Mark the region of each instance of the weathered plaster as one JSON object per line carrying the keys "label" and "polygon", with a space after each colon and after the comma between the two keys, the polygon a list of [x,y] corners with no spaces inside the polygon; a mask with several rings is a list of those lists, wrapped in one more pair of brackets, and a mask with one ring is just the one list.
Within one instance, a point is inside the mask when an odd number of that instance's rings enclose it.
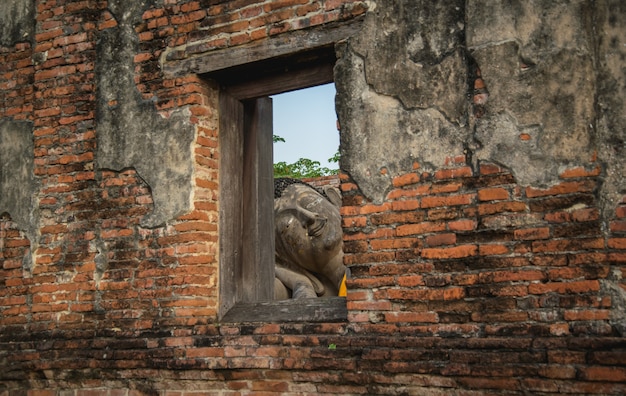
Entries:
{"label": "weathered plaster", "polygon": [[480,160],[493,161],[506,165],[514,174],[519,183],[526,185],[548,185],[556,181],[563,166],[590,163],[594,152],[592,143],[594,119],[594,100],[595,84],[590,5],[587,1],[566,2],[562,1],[548,2],[538,1],[469,1],[468,6],[467,44],[470,51],[480,67],[489,95],[484,116],[476,121],[475,138],[478,144],[475,157]]}
{"label": "weathered plaster", "polygon": [[[600,203],[604,219],[614,218],[616,207],[626,192],[626,69],[623,64],[626,59],[626,30],[624,26],[626,19],[626,3],[620,0],[598,1],[594,22],[597,26],[596,32],[603,32],[597,39],[597,66],[598,92],[596,106],[597,115],[596,132],[598,159],[604,166],[604,181],[600,190]],[[608,279],[601,282],[601,293],[611,298],[610,323],[622,336],[626,336],[626,292],[621,286],[623,271],[614,269]]]}
{"label": "weathered plaster", "polygon": [[11,46],[19,42],[32,41],[34,37],[35,25],[35,0],[4,0],[0,2],[0,46]]}
{"label": "weathered plaster", "polygon": [[624,65],[626,58],[626,28],[624,24],[626,20],[626,3],[618,0],[597,1],[596,20],[597,32],[602,32],[598,38],[597,46],[598,56],[598,88],[599,92],[596,105],[597,116],[596,133],[599,161],[605,166],[604,182],[600,190],[605,218],[613,217],[615,208],[626,192],[626,69]]}
{"label": "weathered plaster", "polygon": [[[367,16],[363,30],[358,36],[339,46],[339,60],[336,67],[337,108],[341,126],[342,169],[349,173],[366,196],[376,203],[383,201],[394,176],[405,173],[418,163],[421,170],[444,166],[446,157],[465,154],[474,164],[478,161],[495,162],[507,167],[521,185],[545,187],[561,182],[559,175],[568,167],[601,168],[601,185],[597,195],[605,227],[615,215],[615,208],[626,192],[626,70],[623,66],[626,55],[626,4],[617,0],[599,1],[497,1],[475,0],[439,7],[427,1],[381,1]],[[602,281],[601,295],[610,296],[615,305],[611,310],[611,322],[623,335],[626,294],[619,286],[621,273],[615,270],[611,277]],[[478,68],[489,92],[481,114],[470,115],[473,65]],[[421,20],[430,21],[426,27]]]}
{"label": "weathered plaster", "polygon": [[[610,218],[624,190],[625,162],[624,158],[626,73],[621,66],[625,57],[626,36],[623,24],[626,6],[618,1],[495,1],[475,0],[438,5],[425,1],[399,1],[381,0],[368,12],[362,31],[339,48],[339,60],[336,67],[337,109],[342,129],[342,169],[349,173],[366,196],[375,202],[383,201],[393,178],[419,164],[421,171],[443,166],[447,157],[465,154],[474,166],[478,161],[495,162],[509,168],[521,185],[548,186],[560,182],[559,176],[565,168],[580,166],[592,168],[601,165],[604,178],[599,197],[605,220]],[[471,114],[474,65],[479,68],[489,94],[479,118]]]}
{"label": "weathered plaster", "polygon": [[[28,121],[16,121],[8,119],[0,119],[0,214],[8,213],[13,221],[18,225],[19,229],[25,232],[31,243],[31,252],[36,251],[37,235],[37,226],[38,218],[35,201],[36,184],[33,171],[34,159],[33,124]],[[25,256],[24,269],[32,268],[32,254]]]}
{"label": "weathered plaster", "polygon": [[463,1],[440,3],[407,1],[380,1],[367,16],[361,33],[340,49],[335,82],[338,88],[337,108],[342,130],[342,168],[352,176],[366,196],[376,202],[381,202],[390,188],[392,177],[404,172],[416,163],[424,170],[443,166],[448,156],[463,155],[469,134],[467,124],[467,65],[462,44],[464,24]]}
{"label": "weathered plaster", "polygon": [[134,82],[134,57],[137,53],[138,41],[133,25],[141,20],[141,14],[158,0],[131,2],[119,0],[109,2],[109,10],[118,22],[118,26],[103,31],[99,38],[97,49],[97,64],[96,69],[98,86],[97,105],[97,128],[98,144],[96,161],[100,169],[120,170],[133,167],[151,188],[154,205],[153,212],[142,219],[142,225],[148,227],[158,226],[190,210],[191,206],[193,162],[192,146],[196,130],[189,121],[190,115],[186,110],[177,110],[166,119],[158,113],[153,102],[142,98]]}

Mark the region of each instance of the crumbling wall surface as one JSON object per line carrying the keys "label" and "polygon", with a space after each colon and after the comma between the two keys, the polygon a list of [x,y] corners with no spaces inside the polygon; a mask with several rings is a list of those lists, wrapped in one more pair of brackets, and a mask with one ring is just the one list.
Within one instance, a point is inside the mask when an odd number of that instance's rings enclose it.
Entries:
{"label": "crumbling wall surface", "polygon": [[[24,231],[34,250],[37,244],[37,223],[38,219],[35,192],[37,187],[34,177],[34,159],[33,126],[31,121],[17,121],[9,119],[0,119],[0,214],[8,214],[12,221],[16,225],[18,230]],[[32,265],[32,254],[23,255],[24,269],[30,269]],[[7,261],[13,257],[9,255],[0,255],[0,259]]]}
{"label": "crumbling wall surface", "polygon": [[594,28],[594,7],[589,1],[561,2],[468,2],[467,46],[480,68],[489,94],[485,115],[476,121],[474,136],[477,146],[476,159],[495,161],[510,167],[518,180],[525,185],[548,185],[554,183],[565,166],[586,166],[593,162],[597,143],[596,120],[596,86]]}
{"label": "crumbling wall surface", "polygon": [[34,39],[35,21],[35,0],[7,0],[0,3],[0,46],[11,46],[19,42],[30,41]]}
{"label": "crumbling wall surface", "polygon": [[[406,322],[418,322],[427,334],[475,339],[531,337],[547,348],[545,357],[537,355],[531,359],[543,367],[532,380],[520,374],[521,365],[501,362],[501,371],[468,367],[481,361],[470,354],[439,372],[459,386],[492,387],[501,391],[618,393],[624,388],[624,364],[581,358],[569,374],[560,357],[577,352],[559,350],[558,343],[575,343],[582,337],[595,340],[598,350],[613,349],[624,354],[624,263],[625,207],[624,159],[623,92],[624,87],[623,24],[623,6],[617,2],[566,1],[544,2],[502,2],[470,1],[439,7],[420,1],[377,1],[368,14],[362,32],[338,47],[340,58],[336,66],[337,107],[340,123],[344,202],[345,261],[352,269],[348,307],[351,323],[369,333],[405,330]],[[600,381],[599,371],[617,374],[610,383],[587,388],[585,381]],[[423,14],[448,24],[423,27],[420,18]],[[449,352],[450,362],[468,351]],[[566,385],[566,377],[583,381]],[[505,350],[506,340],[493,341]],[[482,377],[490,371],[493,379]]]}
{"label": "crumbling wall surface", "polygon": [[[626,118],[626,70],[623,63],[626,58],[626,29],[618,22],[626,17],[626,4],[618,1],[602,1],[596,10],[595,23],[602,28],[597,31],[602,32],[596,39],[598,61],[597,66],[598,93],[596,101],[596,136],[598,158],[605,168],[604,179],[601,188],[601,209],[606,218],[611,218],[608,228],[616,237],[626,233],[626,223],[623,212],[626,190]],[[612,324],[621,330],[622,335],[626,334],[626,289],[623,285],[624,272],[614,269],[609,281],[602,283],[605,292],[612,297],[615,307],[611,313]],[[609,246],[617,248],[619,239],[609,240]]]}
{"label": "crumbling wall surface", "polygon": [[338,87],[338,111],[342,127],[342,166],[357,182],[366,195],[376,202],[381,202],[391,186],[391,179],[413,164],[432,169],[443,166],[447,155],[462,155],[469,136],[467,126],[467,70],[464,46],[465,16],[464,1],[459,1],[433,4],[427,2],[399,1],[395,2],[377,2],[375,8],[369,13],[361,33],[350,42],[347,49],[343,50],[337,69],[336,83]]}
{"label": "crumbling wall surface", "polygon": [[[527,1],[325,0],[200,0],[82,1],[40,0],[32,10],[35,30],[30,40],[15,42],[11,35],[0,48],[0,394],[64,395],[331,394],[483,395],[626,394],[626,205],[624,180],[625,6],[618,0]],[[228,323],[218,321],[219,253],[220,159],[219,84],[197,76],[192,69],[214,50],[225,60],[229,50],[281,47],[304,29],[312,43],[320,29],[346,27],[357,34],[337,44],[336,101],[341,130],[341,173],[338,178],[343,197],[344,261],[351,269],[346,300],[347,318],[326,323],[276,321]],[[19,3],[13,0],[0,6],[3,22]],[[23,265],[30,249],[31,266]],[[333,177],[317,183],[336,183]]]}
{"label": "crumbling wall surface", "polygon": [[[619,116],[601,103],[617,96],[604,91],[620,89],[621,76],[615,76],[615,63],[598,70],[596,62],[608,55],[614,59],[619,55],[619,32],[607,33],[598,54],[596,31],[605,31],[601,17],[615,22],[620,16],[620,4],[594,4],[583,0],[574,2],[460,2],[435,5],[419,2],[377,2],[377,6],[369,15],[362,33],[348,44],[336,80],[343,88],[338,98],[338,109],[344,130],[342,165],[351,175],[370,199],[380,203],[391,187],[391,179],[412,164],[430,171],[444,165],[446,158],[464,154],[475,168],[477,161],[489,161],[508,166],[522,185],[546,186],[555,184],[564,168],[575,166],[593,167],[600,164],[608,178],[623,171],[622,160],[596,157],[623,148],[623,130],[597,124]],[[482,95],[476,95],[475,84],[477,78],[484,86]],[[610,199],[614,210],[619,195],[603,195],[603,199]],[[606,183],[602,191],[612,190],[618,180],[614,183]],[[384,129],[384,134],[372,133]],[[371,161],[359,161],[365,156]]]}
{"label": "crumbling wall surface", "polygon": [[34,91],[33,93],[32,42],[34,38],[35,16],[35,5],[33,1],[8,1],[0,4],[0,215],[7,221],[1,225],[0,237],[0,262],[7,268],[15,268],[27,274],[32,269],[33,255],[38,245],[38,228],[37,185],[34,174],[34,124],[32,118]]}
{"label": "crumbling wall surface", "polygon": [[152,98],[144,99],[136,87],[135,81],[134,58],[138,51],[138,39],[134,26],[140,22],[143,12],[151,6],[155,6],[156,1],[129,2],[110,0],[108,8],[118,25],[102,31],[97,49],[98,60],[96,69],[98,93],[97,104],[98,139],[97,164],[99,168],[119,170],[130,168],[136,169],[140,177],[152,188],[154,211],[142,220],[142,225],[149,227],[159,226],[191,210],[192,200],[192,188],[194,127],[189,121],[190,113],[181,109],[173,112],[166,118],[157,112]]}
{"label": "crumbling wall surface", "polygon": [[602,1],[596,9],[595,23],[598,27],[599,35],[596,39],[598,55],[597,64],[598,94],[596,102],[596,127],[595,134],[598,147],[597,151],[599,159],[606,168],[605,182],[603,183],[602,192],[605,199],[603,212],[610,213],[620,201],[626,190],[624,183],[626,179],[626,133],[625,129],[626,121],[626,71],[623,63],[626,56],[626,32],[622,25],[619,21],[626,17],[626,4],[618,1]]}
{"label": "crumbling wall surface", "polygon": [[34,159],[33,152],[33,142],[32,123],[27,121],[20,121],[0,120],[0,158],[2,162],[0,169],[0,189],[2,193],[0,197],[0,212],[7,212],[15,223],[25,230],[32,230],[33,221],[31,212],[35,206],[33,200],[36,187],[34,179],[33,166]]}

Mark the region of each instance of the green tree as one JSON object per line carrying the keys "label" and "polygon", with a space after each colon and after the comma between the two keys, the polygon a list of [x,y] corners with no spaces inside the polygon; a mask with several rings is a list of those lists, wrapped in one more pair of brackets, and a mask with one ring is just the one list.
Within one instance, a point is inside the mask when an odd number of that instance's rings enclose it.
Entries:
{"label": "green tree", "polygon": [[[299,160],[293,163],[289,164],[283,161],[274,164],[274,178],[287,177],[299,179],[306,178],[318,177],[336,174],[338,173],[338,169],[330,169],[326,167],[322,167],[319,161],[312,160],[307,158],[300,158]],[[339,159],[339,151],[337,153],[327,161],[338,163]],[[285,139],[277,135],[273,135],[273,142],[285,142]]]}

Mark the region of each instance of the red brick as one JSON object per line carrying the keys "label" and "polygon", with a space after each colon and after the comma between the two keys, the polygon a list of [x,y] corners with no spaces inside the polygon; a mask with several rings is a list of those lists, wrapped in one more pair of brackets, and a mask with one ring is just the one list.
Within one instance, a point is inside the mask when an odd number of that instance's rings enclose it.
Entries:
{"label": "red brick", "polygon": [[378,213],[387,211],[391,208],[391,204],[387,203],[383,203],[385,204],[377,205],[370,204],[366,205],[363,205],[360,209],[360,214],[365,214]]}
{"label": "red brick", "polygon": [[200,348],[192,348],[186,349],[186,356],[190,358],[205,358],[224,357],[224,347],[202,347]]}
{"label": "red brick", "polygon": [[492,175],[497,173],[501,173],[505,170],[499,166],[495,164],[483,163],[484,164],[480,164],[480,174],[483,175]]}
{"label": "red brick", "polygon": [[529,284],[529,293],[533,294],[558,293],[565,294],[578,293],[597,292],[600,288],[598,280],[586,280],[584,281],[562,282],[535,283]]}
{"label": "red brick", "polygon": [[527,206],[524,202],[514,201],[505,201],[502,202],[483,204],[478,205],[478,213],[482,216],[494,214],[498,213],[511,212],[523,212],[527,210]]}
{"label": "red brick", "polygon": [[353,311],[351,310],[372,311],[388,311],[392,309],[392,304],[388,301],[378,300],[380,301],[348,301],[346,305],[347,309]]}
{"label": "red brick", "polygon": [[395,257],[395,252],[377,252],[375,253],[364,254],[352,255],[348,255],[344,257],[344,263],[348,265],[353,264],[377,263],[390,262],[394,261]]}
{"label": "red brick", "polygon": [[406,287],[410,287],[421,286],[425,285],[423,276],[421,275],[407,275],[405,276],[400,276],[397,278],[397,282],[399,286]]}
{"label": "red brick", "polygon": [[356,278],[348,279],[347,282],[350,287],[359,288],[365,288],[369,289],[374,288],[385,286],[394,285],[395,281],[394,277],[390,276],[380,276],[373,278]]}
{"label": "red brick", "polygon": [[392,289],[382,290],[379,292],[375,293],[376,297],[380,298],[384,296],[389,299],[406,300],[458,300],[465,297],[465,289],[461,287],[447,287],[449,288],[425,289]]}
{"label": "red brick", "polygon": [[412,184],[419,183],[420,181],[420,175],[413,173],[409,174],[398,176],[394,178],[393,177],[392,183],[394,187],[401,187]]}
{"label": "red brick", "polygon": [[439,232],[445,230],[446,224],[442,222],[422,222],[424,223],[400,225],[396,228],[396,232],[397,236],[403,236],[428,233]]}
{"label": "red brick", "polygon": [[568,310],[564,312],[564,319],[568,321],[575,321],[604,320],[608,320],[610,316],[610,310]]}
{"label": "red brick", "polygon": [[436,259],[447,259],[468,257],[473,256],[477,254],[477,245],[461,245],[459,246],[450,247],[444,248],[424,248],[421,252],[421,256],[425,258]]}
{"label": "red brick", "polygon": [[451,245],[456,243],[456,234],[450,233],[442,234],[428,236],[425,240],[425,244],[432,247],[434,246],[447,245]]}
{"label": "red brick", "polygon": [[546,227],[541,228],[519,229],[514,231],[514,236],[516,240],[532,240],[545,239],[549,238],[550,234],[550,229]]}
{"label": "red brick", "polygon": [[510,250],[506,245],[494,244],[489,244],[485,245],[479,245],[479,250],[478,254],[482,256],[493,255],[500,255],[507,254],[511,251]]}
{"label": "red brick", "polygon": [[45,226],[40,229],[41,234],[55,234],[66,233],[67,231],[67,225],[63,224],[59,224],[55,225],[51,225]]}
{"label": "red brick", "polygon": [[626,263],[626,253],[609,253],[608,258],[611,261],[613,261],[617,263]]}
{"label": "red brick", "polygon": [[558,195],[574,193],[579,192],[591,192],[596,188],[596,183],[592,181],[579,181],[575,182],[563,182],[552,187],[545,189],[539,189],[531,187],[526,187],[526,197],[531,198]]}
{"label": "red brick", "polygon": [[573,221],[578,222],[585,222],[598,220],[600,218],[600,214],[598,208],[586,208],[584,209],[576,210],[571,212],[571,217]]}
{"label": "red brick", "polygon": [[439,180],[445,179],[449,179],[463,177],[469,177],[473,176],[472,169],[469,167],[464,167],[460,168],[450,169],[446,169],[440,170],[435,172],[434,177]]}
{"label": "red brick", "polygon": [[522,322],[528,320],[528,312],[517,312],[498,312],[494,313],[484,312],[475,312],[471,314],[472,321],[479,322],[493,323],[500,322]]}
{"label": "red brick", "polygon": [[437,323],[439,319],[437,314],[433,312],[393,312],[391,313],[385,313],[384,317],[386,322],[394,323],[398,322],[405,323],[413,322],[422,323]]}
{"label": "red brick", "polygon": [[566,179],[570,178],[574,178],[591,177],[600,175],[601,171],[601,167],[598,165],[594,168],[588,171],[586,168],[582,167],[571,168],[564,171],[560,174],[560,177]]}
{"label": "red brick", "polygon": [[597,239],[569,239],[545,241],[536,241],[532,243],[532,249],[534,253],[551,252],[555,252],[578,251],[594,249],[604,249],[604,240],[599,238]]}
{"label": "red brick", "polygon": [[460,190],[463,186],[463,184],[459,182],[448,182],[444,184],[435,184],[431,185],[430,189],[430,193],[433,194],[439,194],[456,192]]}
{"label": "red brick", "polygon": [[626,232],[626,220],[620,220],[618,221],[612,221],[610,224],[610,231],[613,232],[619,232],[621,233]]}
{"label": "red brick", "polygon": [[484,283],[512,282],[545,280],[547,278],[546,274],[542,271],[536,270],[517,270],[513,271],[506,271],[484,272],[479,275],[479,280]]}
{"label": "red brick", "polygon": [[606,267],[599,266],[593,265],[595,266],[583,267],[569,267],[571,266],[551,269],[548,271],[548,275],[549,279],[554,280],[562,280],[586,278],[604,278],[608,275],[609,269]]}
{"label": "red brick", "polygon": [[373,250],[400,249],[419,247],[419,239],[415,238],[395,238],[391,239],[374,239],[370,241],[370,245]]}
{"label": "red brick", "polygon": [[424,195],[430,192],[430,185],[418,185],[411,188],[405,189],[399,189],[393,190],[387,194],[387,198],[391,200],[399,199],[404,198],[411,198]]}
{"label": "red brick", "polygon": [[424,220],[424,212],[420,211],[402,211],[400,212],[388,212],[375,214],[370,217],[370,223],[377,226],[381,225],[390,224],[410,224],[419,223]]}
{"label": "red brick", "polygon": [[608,247],[614,249],[626,249],[626,238],[610,238],[608,241]]}
{"label": "red brick", "polygon": [[420,206],[420,204],[418,200],[408,200],[404,201],[395,201],[391,203],[391,209],[395,211],[406,211],[418,209]]}
{"label": "red brick", "polygon": [[474,220],[467,220],[463,219],[465,220],[460,220],[448,222],[448,229],[451,231],[470,231],[476,229],[478,223]]}
{"label": "red brick", "polygon": [[357,217],[343,217],[342,220],[342,225],[344,228],[361,227],[361,228],[366,226],[367,224],[367,217],[363,216],[359,216]]}
{"label": "red brick", "polygon": [[615,367],[597,366],[595,367],[580,368],[580,372],[581,378],[591,381],[623,382],[626,382],[626,367]]}
{"label": "red brick", "polygon": [[463,194],[461,195],[439,196],[431,196],[422,198],[421,202],[421,206],[424,208],[443,207],[465,205],[471,204],[475,194]]}
{"label": "red brick", "polygon": [[495,188],[483,189],[478,191],[478,199],[481,201],[485,201],[504,200],[509,199],[510,196],[508,191],[506,189],[499,187]]}
{"label": "red brick", "polygon": [[27,396],[54,396],[58,393],[54,390],[32,390],[32,389],[27,392]]}
{"label": "red brick", "polygon": [[488,378],[482,377],[458,377],[457,382],[463,386],[476,389],[494,389],[501,390],[501,389],[513,391],[520,388],[519,380],[515,378],[502,378],[494,376]]}

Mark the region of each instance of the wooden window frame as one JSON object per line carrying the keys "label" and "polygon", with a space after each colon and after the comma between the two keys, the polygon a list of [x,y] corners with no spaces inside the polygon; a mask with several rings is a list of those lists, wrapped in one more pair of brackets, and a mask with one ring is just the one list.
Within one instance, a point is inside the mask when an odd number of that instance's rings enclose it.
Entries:
{"label": "wooden window frame", "polygon": [[[346,299],[342,297],[297,300],[271,301],[274,276],[273,203],[272,131],[265,126],[271,123],[271,101],[267,96],[334,82],[333,69],[336,60],[335,45],[351,36],[360,29],[363,17],[291,32],[236,47],[213,50],[183,58],[170,60],[164,55],[163,71],[170,76],[183,76],[193,72],[219,85],[220,146],[219,215],[219,307],[218,320],[225,323],[306,321],[311,322],[347,321]],[[264,288],[258,286],[268,282],[272,287]]]}
{"label": "wooden window frame", "polygon": [[342,321],[347,319],[345,297],[316,299],[273,301],[274,267],[273,171],[273,151],[272,104],[269,95],[333,82],[333,63],[324,60],[304,68],[264,76],[249,82],[232,85],[223,85],[224,78],[220,82],[222,86],[219,94],[220,138],[220,321],[232,323],[249,322],[328,321]]}

